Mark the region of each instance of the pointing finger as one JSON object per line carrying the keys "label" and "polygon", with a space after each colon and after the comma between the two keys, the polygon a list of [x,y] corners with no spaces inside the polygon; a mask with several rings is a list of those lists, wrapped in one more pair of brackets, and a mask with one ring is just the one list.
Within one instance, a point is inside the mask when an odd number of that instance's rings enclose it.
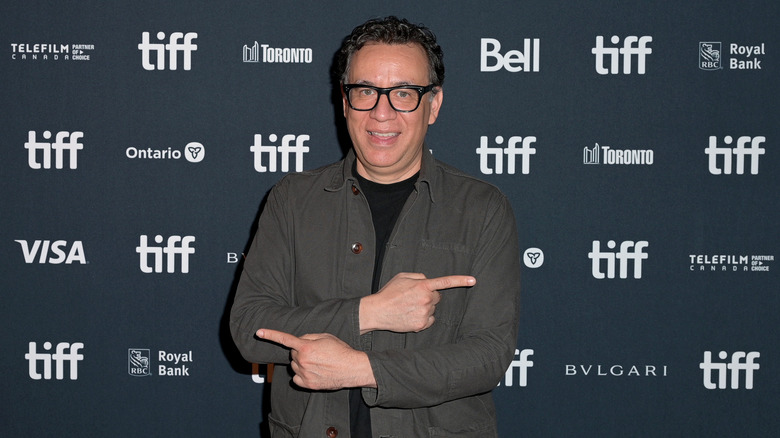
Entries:
{"label": "pointing finger", "polygon": [[476,284],[476,278],[472,276],[460,275],[453,275],[449,276],[446,276],[429,279],[428,284],[432,290],[441,290],[462,287],[469,287]]}
{"label": "pointing finger", "polygon": [[256,333],[257,337],[263,339],[277,343],[292,349],[299,349],[304,342],[303,340],[293,335],[280,331],[268,329],[259,329]]}

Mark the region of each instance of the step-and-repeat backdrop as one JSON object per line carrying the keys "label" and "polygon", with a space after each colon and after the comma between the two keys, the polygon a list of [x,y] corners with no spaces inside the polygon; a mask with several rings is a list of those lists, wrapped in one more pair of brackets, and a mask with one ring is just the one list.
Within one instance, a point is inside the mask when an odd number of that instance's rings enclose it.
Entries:
{"label": "step-and-repeat backdrop", "polygon": [[226,320],[240,268],[265,194],[285,173],[311,169],[340,159],[348,145],[340,100],[328,73],[342,38],[367,18],[396,14],[434,29],[444,50],[447,73],[442,114],[428,134],[428,146],[438,158],[502,188],[515,208],[523,253],[521,325],[515,359],[495,390],[501,436],[776,436],[780,431],[780,293],[779,232],[780,131],[778,127],[780,7],[776,1],[611,2],[227,1],[93,1],[5,1],[0,8],[0,194],[0,244],[2,316],[0,436],[204,436],[258,437],[264,429],[269,379],[267,368],[243,361],[229,338]]}

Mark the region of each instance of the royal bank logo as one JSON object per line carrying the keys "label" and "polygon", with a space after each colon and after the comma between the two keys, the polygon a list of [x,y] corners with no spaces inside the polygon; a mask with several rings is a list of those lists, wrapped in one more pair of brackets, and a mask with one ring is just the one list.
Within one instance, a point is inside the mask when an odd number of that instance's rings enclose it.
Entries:
{"label": "royal bank logo", "polygon": [[311,137],[308,135],[301,135],[289,134],[282,136],[280,145],[273,145],[279,140],[277,134],[271,134],[267,136],[268,143],[263,143],[263,138],[261,134],[254,134],[254,144],[249,148],[253,155],[254,170],[261,173],[282,171],[280,172],[286,172],[290,171],[290,156],[294,155],[294,172],[300,172],[304,169],[303,155],[309,152],[310,148],[305,144]]}
{"label": "royal bank logo", "polygon": [[130,348],[128,351],[128,374],[132,376],[139,377],[151,376],[151,358],[149,349]]}
{"label": "royal bank logo", "polygon": [[524,251],[523,258],[524,265],[529,268],[533,269],[541,267],[544,263],[544,254],[542,250],[538,248],[529,248]]}
{"label": "royal bank logo", "polygon": [[583,163],[587,165],[595,165],[599,164],[612,165],[652,165],[654,161],[654,151],[651,149],[620,149],[595,143],[594,148],[584,147],[583,152]]}
{"label": "royal bank logo", "polygon": [[93,44],[34,43],[11,43],[11,59],[17,61],[90,61],[95,48]]}
{"label": "royal bank logo", "polygon": [[712,71],[719,70],[723,68],[721,64],[721,42],[699,42],[699,67],[701,70]]}
{"label": "royal bank logo", "polygon": [[[530,166],[531,156],[536,154],[537,149],[531,146],[537,141],[537,137],[533,136],[513,136],[509,137],[504,147],[504,136],[496,136],[494,139],[494,145],[490,146],[490,141],[488,136],[480,136],[480,145],[476,150],[477,155],[479,156],[481,173],[488,175],[493,174],[502,174],[506,171],[507,174],[515,174],[517,170],[517,157],[520,157],[520,172],[525,175],[530,173]],[[506,160],[506,168],[504,165]]]}
{"label": "royal bank logo", "polygon": [[200,163],[205,157],[205,148],[203,144],[198,142],[190,142],[181,150],[172,148],[162,149],[146,148],[128,147],[125,151],[126,158],[144,160],[179,160],[183,157],[187,161],[193,163]]}
{"label": "royal bank logo", "polygon": [[749,45],[734,43],[730,43],[726,45],[727,48],[725,54],[722,42],[699,42],[699,69],[707,71],[712,71],[723,70],[727,64],[729,70],[761,70],[763,58],[766,54],[765,43]]}
{"label": "royal bank logo", "polygon": [[760,254],[689,254],[689,270],[692,272],[720,272],[724,273],[747,272],[769,272],[771,265],[775,260],[774,255]]}
{"label": "royal bank logo", "polygon": [[191,369],[193,362],[193,354],[192,350],[180,353],[174,353],[162,350],[157,351],[156,358],[157,363],[153,367],[152,362],[153,356],[150,349],[142,348],[128,348],[128,374],[135,377],[146,377],[154,375],[164,377],[190,377]]}
{"label": "royal bank logo", "polygon": [[253,45],[243,45],[243,63],[282,63],[286,64],[301,63],[311,63],[313,59],[313,50],[310,48],[286,48],[272,47],[268,44],[260,44],[255,40]]}

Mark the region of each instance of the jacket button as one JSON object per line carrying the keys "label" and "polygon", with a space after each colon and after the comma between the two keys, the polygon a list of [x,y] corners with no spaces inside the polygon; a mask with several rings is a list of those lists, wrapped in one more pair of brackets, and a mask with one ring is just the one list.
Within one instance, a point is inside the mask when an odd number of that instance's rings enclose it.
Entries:
{"label": "jacket button", "polygon": [[351,189],[354,195],[358,195],[360,192],[356,185],[352,185]]}
{"label": "jacket button", "polygon": [[334,427],[329,427],[326,431],[326,436],[329,438],[336,438],[338,435],[338,429],[337,429]]}
{"label": "jacket button", "polygon": [[355,254],[359,254],[361,253],[363,248],[361,243],[359,242],[354,242],[351,247],[351,251]]}

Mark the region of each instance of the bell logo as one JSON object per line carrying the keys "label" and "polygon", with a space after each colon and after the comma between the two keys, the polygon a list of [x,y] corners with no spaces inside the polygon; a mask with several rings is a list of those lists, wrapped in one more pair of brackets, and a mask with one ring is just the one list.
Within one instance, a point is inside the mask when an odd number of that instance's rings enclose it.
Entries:
{"label": "bell logo", "polygon": [[[759,352],[750,352],[736,351],[732,354],[730,362],[712,362],[712,351],[705,351],[703,361],[699,366],[703,371],[703,385],[708,389],[725,389],[730,376],[730,389],[740,389],[740,376],[744,370],[745,382],[745,389],[753,389],[753,377],[754,371],[759,369],[760,365],[754,361],[761,356]],[[718,357],[724,361],[728,359],[728,353],[725,351],[720,351]],[[717,376],[717,382],[713,382],[713,370]]]}
{"label": "bell logo", "polygon": [[[528,38],[524,39],[524,48],[523,52],[516,50],[509,50],[503,56],[500,52],[501,44],[498,40],[490,38],[481,38],[480,72],[496,72],[503,68],[510,72],[539,72],[539,56],[540,40],[536,38],[532,40]],[[490,58],[495,60],[495,65],[488,65]]]}
{"label": "bell logo", "polygon": [[24,260],[26,264],[31,264],[36,262],[40,264],[71,264],[75,262],[82,264],[86,264],[83,245],[82,241],[74,241],[68,250],[69,245],[67,241],[61,240],[52,241],[48,240],[34,240],[31,245],[27,240],[15,240],[21,247]]}
{"label": "bell logo", "polygon": [[[148,71],[157,70],[165,70],[166,66],[166,50],[169,56],[168,66],[170,70],[177,70],[178,66],[178,53],[182,51],[183,57],[183,70],[191,70],[192,53],[197,50],[198,46],[192,42],[197,38],[199,34],[191,32],[189,33],[175,32],[171,33],[167,44],[159,43],[150,43],[150,32],[142,32],[142,42],[137,45],[142,54],[142,65],[144,69]],[[158,32],[156,35],[158,41],[164,41],[166,36],[165,32]],[[154,52],[155,56],[151,56]]]}
{"label": "bell logo", "polygon": [[[189,245],[195,241],[195,236],[180,236],[176,235],[168,237],[166,246],[150,246],[148,243],[148,236],[141,234],[139,246],[135,249],[139,256],[139,265],[142,272],[147,273],[162,273],[164,263],[168,274],[176,272],[176,256],[180,254],[181,264],[181,273],[189,273],[189,255],[194,254],[196,250]],[[164,243],[164,237],[157,234],[154,238],[155,243],[160,244]],[[152,264],[148,263],[151,255]]]}
{"label": "bell logo", "polygon": [[[84,348],[84,344],[79,342],[71,344],[67,343],[59,343],[56,347],[56,353],[38,353],[36,342],[30,342],[28,352],[25,356],[29,363],[29,377],[34,380],[50,380],[52,377],[52,360],[55,364],[55,376],[56,380],[64,380],[64,375],[65,363],[69,362],[69,376],[70,380],[78,380],[78,362],[84,359],[84,355],[77,352]],[[44,351],[50,351],[52,348],[52,342],[44,342],[43,347]],[[39,362],[43,363],[43,370],[42,374],[40,373]]]}
{"label": "bell logo", "polygon": [[[588,257],[592,260],[592,274],[594,278],[599,279],[607,278],[611,279],[615,278],[616,259],[619,265],[619,277],[625,280],[628,276],[628,270],[629,260],[633,260],[634,267],[633,272],[633,278],[640,279],[642,275],[642,260],[648,259],[648,254],[642,251],[650,244],[646,241],[625,241],[621,243],[619,252],[601,252],[601,241],[592,241],[592,251],[588,253]],[[608,249],[613,249],[617,246],[615,241],[611,240],[607,242]],[[606,261],[607,267],[606,276],[602,271],[602,260]]]}

